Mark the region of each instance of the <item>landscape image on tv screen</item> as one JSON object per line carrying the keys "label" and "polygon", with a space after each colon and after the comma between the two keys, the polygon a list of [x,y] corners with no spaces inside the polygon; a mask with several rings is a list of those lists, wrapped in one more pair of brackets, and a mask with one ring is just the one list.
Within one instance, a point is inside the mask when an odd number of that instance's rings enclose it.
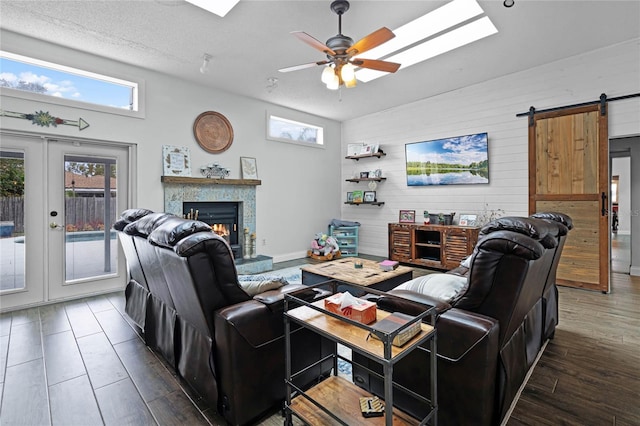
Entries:
{"label": "landscape image on tv screen", "polygon": [[456,184],[489,184],[488,155],[488,133],[483,133],[435,140],[410,143],[405,145],[407,186],[451,185]]}

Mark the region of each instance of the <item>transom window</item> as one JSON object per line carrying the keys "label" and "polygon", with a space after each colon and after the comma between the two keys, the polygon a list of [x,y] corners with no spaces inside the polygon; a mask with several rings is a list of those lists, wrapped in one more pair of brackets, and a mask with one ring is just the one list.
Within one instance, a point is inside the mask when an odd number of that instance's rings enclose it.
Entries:
{"label": "transom window", "polygon": [[321,127],[280,117],[274,115],[268,114],[267,127],[267,138],[273,140],[285,142],[296,143],[309,146],[323,147],[324,143],[323,136],[323,128]]}
{"label": "transom window", "polygon": [[[135,112],[139,110],[138,97],[139,83],[124,80],[70,67],[52,63],[7,52],[0,51],[0,87],[18,91],[26,97],[37,96],[48,96],[54,98],[51,102],[65,104],[69,102],[81,102],[103,107],[116,111],[128,111]],[[103,108],[94,108],[85,105],[84,108],[104,110]],[[2,91],[5,96],[9,93]]]}

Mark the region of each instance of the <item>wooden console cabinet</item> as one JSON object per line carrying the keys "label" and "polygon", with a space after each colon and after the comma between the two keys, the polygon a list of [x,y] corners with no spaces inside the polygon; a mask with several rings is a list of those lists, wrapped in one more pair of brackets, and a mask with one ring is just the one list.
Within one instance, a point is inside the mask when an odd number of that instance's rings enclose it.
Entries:
{"label": "wooden console cabinet", "polygon": [[458,267],[461,261],[471,253],[477,241],[480,228],[451,225],[443,225],[408,223],[388,223],[389,245],[389,258],[403,263],[432,268],[449,270]]}

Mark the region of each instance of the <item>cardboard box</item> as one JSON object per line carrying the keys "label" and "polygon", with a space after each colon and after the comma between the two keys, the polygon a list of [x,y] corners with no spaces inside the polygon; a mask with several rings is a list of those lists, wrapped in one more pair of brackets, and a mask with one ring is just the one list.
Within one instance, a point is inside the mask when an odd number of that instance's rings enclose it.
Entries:
{"label": "cardboard box", "polygon": [[329,311],[346,317],[364,324],[369,324],[376,321],[376,304],[372,302],[359,299],[355,299],[357,303],[342,310],[340,309],[342,303],[343,293],[336,293],[336,294],[324,299],[324,307]]}

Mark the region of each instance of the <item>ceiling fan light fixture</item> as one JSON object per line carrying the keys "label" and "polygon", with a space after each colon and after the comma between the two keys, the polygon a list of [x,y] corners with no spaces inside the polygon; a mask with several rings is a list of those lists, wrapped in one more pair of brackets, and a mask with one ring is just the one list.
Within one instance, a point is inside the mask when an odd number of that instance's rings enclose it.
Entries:
{"label": "ceiling fan light fixture", "polygon": [[341,77],[344,82],[355,80],[355,66],[350,63],[347,63],[342,66],[340,73],[341,73]]}
{"label": "ceiling fan light fixture", "polygon": [[344,84],[346,88],[351,88],[356,87],[357,83],[357,80],[354,74],[354,78],[350,80],[344,80]]}
{"label": "ceiling fan light fixture", "polygon": [[324,68],[322,73],[321,76],[321,80],[323,83],[328,85],[333,79],[335,76],[335,72],[331,66],[329,65]]}
{"label": "ceiling fan light fixture", "polygon": [[330,81],[326,85],[327,89],[332,90],[336,90],[339,88],[340,84],[340,80],[337,74],[334,73],[332,80]]}

